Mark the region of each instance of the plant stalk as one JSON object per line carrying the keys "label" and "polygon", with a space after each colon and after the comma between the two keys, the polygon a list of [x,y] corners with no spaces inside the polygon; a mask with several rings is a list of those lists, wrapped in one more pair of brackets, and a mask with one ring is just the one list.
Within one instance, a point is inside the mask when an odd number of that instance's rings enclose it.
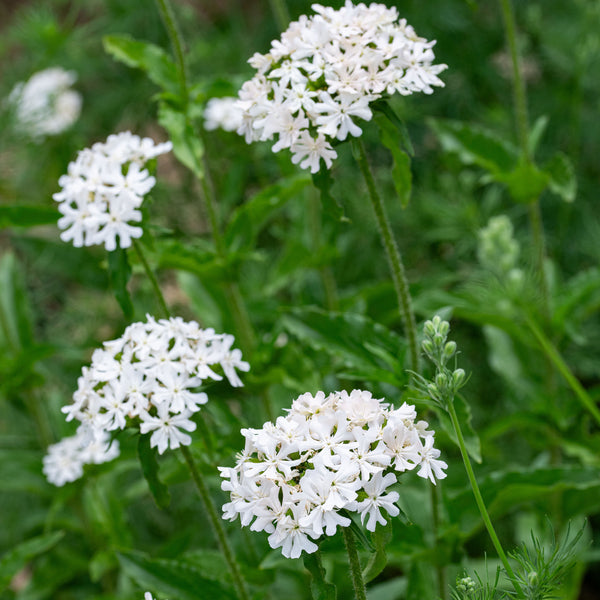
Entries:
{"label": "plant stalk", "polygon": [[191,453],[186,446],[181,446],[180,448],[204,506],[218,543],[228,565],[232,579],[233,584],[236,590],[239,600],[250,600],[248,589],[232,550],[227,539],[222,523],[204,480],[202,475],[198,469]]}
{"label": "plant stalk", "polygon": [[580,402],[592,415],[599,426],[600,424],[600,411],[595,403],[580,383],[553,344],[545,335],[532,318],[528,316],[526,316],[527,324],[540,346],[546,356],[558,370],[577,397]]}
{"label": "plant stalk", "polygon": [[349,527],[343,527],[342,530],[344,538],[344,541],[348,556],[350,569],[356,600],[367,600],[365,583],[362,574],[356,540],[354,534]]}
{"label": "plant stalk", "polygon": [[358,150],[357,162],[367,185],[368,193],[375,215],[391,273],[409,346],[410,356],[410,369],[419,372],[419,352],[417,342],[417,335],[416,324],[407,279],[399,250],[394,237],[384,204],[377,190],[375,183],[366,155],[364,145],[360,139],[355,139],[355,146]]}
{"label": "plant stalk", "polygon": [[[438,533],[440,530],[439,499],[440,487],[441,485],[438,481],[438,485],[430,486],[430,493],[433,531],[435,535],[435,542],[437,546],[439,540]],[[438,594],[441,600],[446,600],[448,596],[448,589],[446,573],[446,569],[443,565],[435,564],[436,576],[438,587]]]}
{"label": "plant stalk", "polygon": [[519,598],[525,598],[523,591],[516,578],[493,526],[479,488],[466,447],[458,418],[454,406],[454,402],[452,398],[448,403],[448,410],[459,444],[460,451],[474,496],[482,518],[495,549]]}
{"label": "plant stalk", "polygon": [[150,281],[155,295],[157,299],[165,318],[170,318],[170,312],[155,275],[148,262],[145,256],[140,243],[134,239],[133,242],[133,246],[142,265],[148,278]]}

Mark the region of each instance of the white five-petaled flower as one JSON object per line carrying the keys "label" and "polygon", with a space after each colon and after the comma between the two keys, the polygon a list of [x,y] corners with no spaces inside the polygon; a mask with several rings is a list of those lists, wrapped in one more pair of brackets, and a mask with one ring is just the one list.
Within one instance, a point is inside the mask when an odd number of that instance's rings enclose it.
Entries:
{"label": "white five-petaled flower", "polygon": [[334,535],[338,527],[348,527],[351,520],[340,511],[356,511],[368,530],[374,531],[377,523],[386,524],[385,515],[396,516],[400,512],[395,503],[399,498],[398,492],[388,490],[397,480],[397,474],[417,468],[417,474],[432,481],[445,477],[446,464],[438,459],[439,451],[433,447],[434,437],[424,422],[415,422],[417,416],[413,406],[404,404],[396,410],[364,390],[331,393],[303,394],[294,401],[286,416],[277,418],[276,423],[266,422],[261,429],[242,429],[247,444],[234,467],[219,467],[222,479],[222,489],[230,493],[230,501],[223,506],[223,518],[233,520],[239,516],[242,526],[248,526],[254,531],[266,531],[271,548],[281,548],[284,556],[296,558],[303,552],[312,553],[318,548],[314,541],[323,535]]}
{"label": "white five-petaled flower", "polygon": [[190,418],[208,399],[207,394],[196,390],[207,379],[224,379],[211,368],[219,368],[232,386],[238,387],[243,385],[236,370],[249,371],[249,364],[242,360],[241,351],[233,347],[234,337],[227,334],[217,334],[213,329],[203,329],[194,321],[186,322],[179,318],[156,320],[148,315],[147,321],[130,324],[121,337],[104,343],[103,348],[93,351],[91,366],[84,368],[71,404],[62,408],[69,421],[75,419],[83,423],[88,442],[103,438],[107,432],[123,429],[128,426],[137,426],[142,434],[151,433],[150,444],[162,454],[166,449],[191,444],[192,438],[186,433],[195,430],[196,425]]}
{"label": "white five-petaled flower", "polygon": [[[310,17],[303,16],[291,24],[278,40],[272,42],[270,51],[264,55],[257,53],[248,61],[257,71],[254,77],[243,84],[236,104],[230,99],[213,100],[207,107],[207,128],[222,127],[231,131],[234,122],[238,122],[237,131],[247,142],[273,140],[274,153],[289,147],[293,162],[315,174],[321,167],[321,159],[329,169],[337,155],[331,144],[333,140],[344,140],[349,136],[360,137],[362,130],[356,120],[369,121],[372,117],[371,102],[397,92],[404,95],[420,92],[431,94],[434,86],[444,86],[438,76],[447,66],[434,63],[433,42],[419,37],[405,19],[398,20],[397,8],[389,8],[382,4],[355,4],[348,0],[340,10],[313,4],[316,14]],[[220,114],[235,114],[234,118],[226,118]]]}
{"label": "white five-petaled flower", "polygon": [[95,245],[103,245],[110,251],[131,246],[132,240],[142,236],[142,228],[138,226],[142,219],[141,206],[145,195],[154,187],[156,180],[144,166],[149,160],[172,149],[171,142],[156,145],[150,138],[142,138],[129,132],[112,135],[103,143],[97,143],[79,153],[75,161],[70,163],[66,174],[60,177],[59,182],[62,190],[52,196],[59,203],[58,209],[62,216],[58,222],[62,241],[71,241],[75,247]]}

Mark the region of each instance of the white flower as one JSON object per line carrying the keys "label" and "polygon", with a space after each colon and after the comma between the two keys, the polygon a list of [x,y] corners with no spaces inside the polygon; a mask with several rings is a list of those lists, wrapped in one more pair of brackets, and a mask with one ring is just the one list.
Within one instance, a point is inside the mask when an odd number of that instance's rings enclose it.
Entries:
{"label": "white flower", "polygon": [[78,118],[81,111],[82,99],[79,93],[71,89],[77,78],[76,74],[72,71],[67,71],[60,67],[52,67],[36,73],[26,82],[17,84],[9,96],[9,103],[15,107],[16,117],[21,128],[36,140],[40,140],[44,137],[58,134],[70,127]]}
{"label": "white flower", "polygon": [[225,334],[218,334],[212,329],[201,329],[196,321],[186,322],[179,318],[162,319],[158,321],[148,315],[147,322],[137,322],[128,326],[121,337],[104,343],[104,347],[93,352],[91,366],[83,370],[71,405],[61,408],[68,420],[76,419],[85,425],[90,439],[100,439],[105,432],[138,425],[142,434],[151,433],[151,446],[156,447],[161,454],[168,448],[191,444],[191,437],[186,433],[195,430],[196,425],[189,417],[208,401],[207,394],[196,390],[207,379],[223,379],[210,368],[220,368],[234,387],[243,385],[235,369],[248,372],[250,365],[242,359],[241,351],[232,347],[235,337]]}
{"label": "white flower", "polygon": [[119,455],[119,445],[117,441],[111,441],[109,433],[103,432],[97,438],[90,437],[84,426],[80,426],[74,436],[63,438],[60,442],[50,445],[43,459],[43,472],[50,483],[61,488],[66,483],[74,481],[83,475],[83,467],[87,464],[101,464],[112,460]]}
{"label": "white flower", "polygon": [[339,511],[356,511],[371,532],[377,523],[386,524],[385,514],[395,517],[400,511],[394,504],[399,498],[398,492],[386,490],[398,480],[396,474],[420,466],[420,475],[432,479],[445,477],[443,461],[437,460],[440,452],[433,447],[433,434],[424,427],[415,425],[416,413],[413,406],[404,404],[397,410],[364,390],[348,392],[304,394],[296,399],[285,417],[278,417],[275,423],[266,422],[261,429],[242,429],[247,444],[234,468],[219,467],[222,479],[222,489],[230,493],[230,501],[223,506],[223,519],[234,520],[239,516],[242,526],[249,526],[252,531],[266,531],[271,548],[281,548],[284,556],[296,558],[304,551],[310,554],[318,548],[313,541],[324,535],[334,535],[338,527],[348,527],[351,520]]}
{"label": "white flower", "polygon": [[238,130],[242,124],[242,111],[237,102],[237,98],[233,97],[225,97],[223,98],[213,98],[208,101],[204,111],[204,126],[206,130],[213,130],[219,128],[230,132]]}
{"label": "white flower", "polygon": [[[269,53],[262,55],[257,53],[248,61],[257,71],[256,75],[242,85],[236,107],[240,113],[237,130],[248,142],[274,139],[273,151],[291,148],[293,162],[314,173],[321,168],[321,159],[329,169],[337,155],[329,143],[335,139],[344,140],[349,136],[361,136],[362,130],[356,120],[371,120],[372,114],[369,104],[373,101],[396,92],[405,95],[420,92],[431,94],[434,86],[444,86],[438,75],[447,65],[434,65],[433,42],[419,37],[403,18],[399,22],[397,10],[380,4],[353,4],[348,0],[339,10],[314,4],[313,8],[317,14],[311,17],[301,16],[298,21],[291,23],[280,39],[272,42]],[[217,125],[220,118],[214,117]]]}
{"label": "white flower", "polygon": [[58,222],[59,228],[63,230],[60,237],[64,241],[72,241],[74,246],[104,245],[110,252],[118,247],[127,248],[132,244],[132,240],[142,236],[142,228],[137,225],[142,219],[141,207],[145,195],[154,187],[156,181],[143,166],[149,160],[172,149],[171,142],[155,145],[151,138],[141,138],[128,132],[108,136],[107,142],[94,144],[91,149],[81,150],[75,161],[68,164],[68,172],[58,180],[62,190],[52,196],[59,204],[58,208],[62,215]]}

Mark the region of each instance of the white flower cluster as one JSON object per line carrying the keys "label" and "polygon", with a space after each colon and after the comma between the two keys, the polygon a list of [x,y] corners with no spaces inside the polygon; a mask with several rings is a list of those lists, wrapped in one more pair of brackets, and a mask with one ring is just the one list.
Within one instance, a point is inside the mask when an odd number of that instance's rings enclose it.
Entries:
{"label": "white flower cluster", "polygon": [[59,204],[58,208],[62,215],[58,222],[59,229],[65,230],[59,235],[63,241],[71,241],[75,247],[104,244],[107,250],[112,251],[118,246],[122,248],[130,247],[132,238],[140,238],[143,230],[134,224],[142,220],[140,209],[145,195],[154,187],[156,180],[144,167],[147,161],[171,150],[171,141],[156,145],[151,138],[142,138],[127,131],[109,136],[106,141],[80,151],[75,161],[69,164],[67,174],[60,177],[59,182],[62,190],[52,196]]}
{"label": "white flower cluster", "polygon": [[15,114],[21,128],[35,139],[60,133],[72,125],[78,118],[81,112],[82,96],[71,88],[77,78],[76,74],[72,71],[67,71],[60,67],[53,67],[36,73],[25,83],[21,82],[16,85],[10,94],[8,100],[15,110]]}
{"label": "white flower cluster", "polygon": [[218,364],[232,386],[238,387],[243,385],[235,369],[248,372],[249,364],[243,360],[240,349],[232,349],[234,337],[226,334],[218,334],[212,329],[201,329],[197,322],[185,322],[180,317],[157,320],[149,316],[147,322],[136,322],[127,327],[122,337],[103,343],[104,348],[95,350],[90,367],[84,368],[71,404],[61,408],[68,420],[77,419],[85,425],[90,439],[95,439],[107,432],[125,428],[130,425],[138,426],[142,434],[152,432],[151,443],[161,454],[167,449],[191,444],[191,437],[183,431],[194,431],[197,425],[189,418],[209,399],[205,393],[193,391],[207,379],[221,380],[222,376],[212,369]]}
{"label": "white flower cluster", "polygon": [[268,542],[273,549],[281,547],[284,557],[298,558],[303,551],[311,553],[317,550],[317,545],[308,539],[334,535],[338,526],[348,527],[351,520],[340,511],[356,511],[368,530],[375,531],[376,523],[387,524],[381,510],[394,517],[400,512],[394,503],[399,497],[397,492],[387,489],[397,481],[396,473],[419,468],[417,474],[432,481],[444,478],[447,464],[439,459],[440,451],[434,448],[434,432],[427,430],[428,424],[422,420],[415,423],[416,415],[415,407],[404,403],[398,410],[371,396],[371,392],[356,390],[350,392],[335,392],[326,397],[323,392],[302,395],[295,400],[287,416],[278,418],[275,423],[268,422],[260,429],[242,429],[247,444],[234,468],[221,467],[222,489],[230,492],[231,501],[223,506],[224,519],[234,520],[239,514],[242,526],[269,533]]}
{"label": "white flower cluster", "polygon": [[204,110],[204,128],[209,131],[219,128],[229,132],[236,131],[242,126],[242,111],[239,106],[237,98],[233,97],[223,97],[219,98],[212,98],[208,101]]}
{"label": "white flower cluster", "polygon": [[293,162],[316,173],[320,167],[320,158],[329,169],[337,154],[330,143],[335,139],[343,141],[349,135],[360,136],[362,131],[354,119],[371,120],[372,114],[369,104],[373,101],[396,92],[406,96],[415,92],[433,93],[433,86],[444,86],[437,76],[447,65],[433,65],[434,55],[432,48],[435,42],[417,36],[413,28],[403,19],[398,22],[398,10],[380,4],[354,5],[349,1],[339,10],[315,4],[313,8],[317,14],[311,17],[304,16],[292,23],[279,40],[272,42],[270,52],[264,55],[257,53],[248,61],[258,73],[243,85],[239,93],[239,105],[243,111],[243,122],[238,131],[248,142],[278,138],[272,151],[290,148]]}
{"label": "white flower cluster", "polygon": [[85,428],[80,426],[74,436],[67,437],[55,444],[50,445],[46,455],[43,459],[43,472],[50,483],[61,488],[66,483],[74,481],[83,475],[83,467],[87,464],[99,464],[111,461],[118,456],[120,452],[118,440],[111,441],[109,432],[100,432],[96,438],[91,440]]}

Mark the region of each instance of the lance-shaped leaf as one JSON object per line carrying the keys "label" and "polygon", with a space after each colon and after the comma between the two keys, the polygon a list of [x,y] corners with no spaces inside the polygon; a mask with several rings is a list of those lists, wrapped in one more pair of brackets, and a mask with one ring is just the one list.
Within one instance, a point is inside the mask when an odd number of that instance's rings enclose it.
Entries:
{"label": "lance-shaped leaf", "polygon": [[131,320],[133,313],[133,304],[128,290],[127,285],[132,273],[127,254],[127,250],[122,248],[118,248],[108,254],[108,271],[111,284],[115,297],[127,320]]}
{"label": "lance-shaped leaf", "polygon": [[127,66],[140,69],[147,73],[149,79],[166,91],[177,96],[180,92],[180,85],[176,65],[162,48],[151,43],[134,39],[127,35],[108,35],[103,38],[103,45],[106,52]]}
{"label": "lance-shaped leaf", "polygon": [[168,488],[159,478],[159,466],[156,455],[157,453],[156,449],[150,446],[150,436],[146,435],[140,435],[138,441],[137,449],[142,471],[154,499],[158,507],[164,509],[168,507],[170,502],[170,494]]}
{"label": "lance-shaped leaf", "polygon": [[410,199],[412,187],[412,175],[410,167],[410,158],[408,154],[401,149],[401,140],[394,125],[385,117],[378,115],[374,118],[380,130],[381,141],[386,148],[391,152],[393,159],[392,176],[395,188],[402,206],[406,208]]}
{"label": "lance-shaped leaf", "polygon": [[323,566],[319,552],[310,554],[303,552],[303,559],[304,565],[311,575],[311,591],[313,600],[336,600],[337,596],[337,591],[335,585],[326,581],[325,576],[325,570]]}
{"label": "lance-shaped leaf", "polygon": [[375,530],[371,535],[372,541],[377,551],[371,555],[368,563],[363,572],[363,577],[366,583],[372,580],[383,571],[388,561],[386,548],[392,538],[392,522],[389,518],[387,525],[383,526],[378,524]]}
{"label": "lance-shaped leaf", "polygon": [[165,102],[161,102],[159,107],[158,116],[159,123],[166,129],[173,144],[173,151],[178,160],[194,173],[200,179],[204,179],[204,169],[202,160],[204,153],[204,148],[201,139],[196,135],[192,126],[186,114]]}
{"label": "lance-shaped leaf", "polygon": [[9,551],[2,555],[0,559],[0,591],[6,590],[13,576],[24,567],[33,558],[48,551],[63,537],[64,532],[57,531],[52,533],[35,537],[19,544]]}
{"label": "lance-shaped leaf", "polygon": [[122,552],[117,555],[123,571],[143,589],[151,590],[169,597],[181,600],[196,600],[200,598],[208,600],[235,600],[236,596],[230,587],[226,583],[204,576],[201,570],[193,562],[181,559],[180,560],[154,559],[143,552]]}
{"label": "lance-shaped leaf", "polygon": [[46,206],[26,205],[5,205],[0,207],[0,228],[13,227],[30,227],[49,224],[55,224],[61,215],[55,208]]}

